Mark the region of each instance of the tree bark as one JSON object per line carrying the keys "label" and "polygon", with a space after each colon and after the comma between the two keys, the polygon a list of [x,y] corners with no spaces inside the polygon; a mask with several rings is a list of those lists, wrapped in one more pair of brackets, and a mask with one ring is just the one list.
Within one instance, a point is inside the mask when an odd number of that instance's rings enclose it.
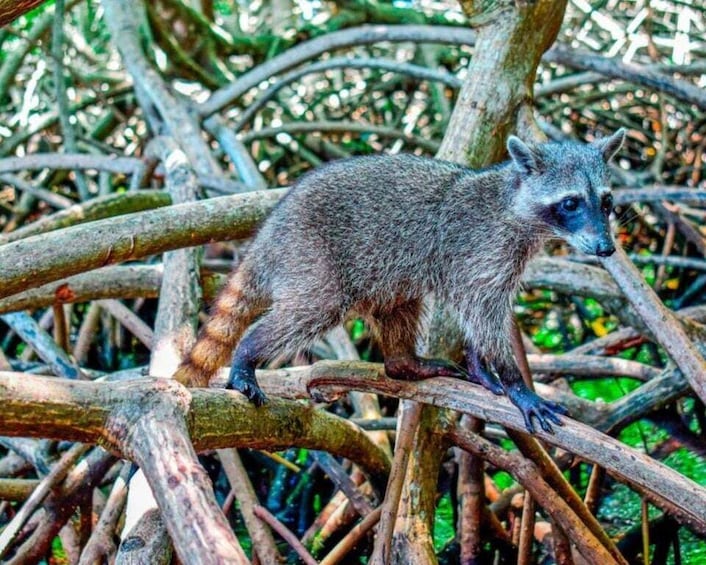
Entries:
{"label": "tree bark", "polygon": [[0,28],[11,22],[25,13],[38,6],[44,2],[44,0],[0,0]]}

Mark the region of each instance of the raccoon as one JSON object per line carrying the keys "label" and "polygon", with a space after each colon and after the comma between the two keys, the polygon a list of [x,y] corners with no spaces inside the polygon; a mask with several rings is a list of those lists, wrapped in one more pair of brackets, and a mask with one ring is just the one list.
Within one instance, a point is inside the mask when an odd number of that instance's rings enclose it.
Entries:
{"label": "raccoon", "polygon": [[[333,162],[304,175],[280,202],[262,226],[249,251],[216,300],[197,341],[175,376],[189,386],[206,386],[213,373],[226,364],[234,346],[228,388],[238,390],[259,407],[267,400],[255,379],[255,367],[279,354],[296,352],[351,315],[363,316],[377,336],[384,358],[385,371],[390,378],[417,380],[436,376],[464,376],[498,394],[505,393],[522,412],[527,430],[534,431],[534,419],[547,432],[560,423],[564,408],[539,397],[524,384],[509,342],[513,303],[525,264],[550,237],[561,237],[581,252],[606,257],[615,251],[609,220],[613,206],[607,164],[621,147],[626,133],[622,130],[591,144],[568,142],[529,145],[513,135],[507,141],[509,161],[478,171],[450,162],[405,154],[356,157]],[[419,357],[414,350],[425,296],[431,295],[454,310],[465,338],[467,370],[461,375],[458,367],[444,360]]]}

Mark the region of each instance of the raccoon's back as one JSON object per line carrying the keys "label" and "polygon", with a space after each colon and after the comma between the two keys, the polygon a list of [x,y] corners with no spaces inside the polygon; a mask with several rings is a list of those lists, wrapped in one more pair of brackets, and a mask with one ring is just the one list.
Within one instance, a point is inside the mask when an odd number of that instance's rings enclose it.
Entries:
{"label": "raccoon's back", "polygon": [[449,162],[409,155],[383,156],[350,158],[334,162],[305,175],[292,189],[274,211],[262,229],[258,238],[267,249],[272,270],[286,269],[293,259],[299,259],[299,270],[313,252],[326,255],[332,272],[355,298],[363,298],[362,294],[397,294],[406,288],[413,295],[423,286],[428,286],[425,279],[431,258],[437,250],[439,223],[439,207],[450,187],[461,178],[473,173],[468,169]]}

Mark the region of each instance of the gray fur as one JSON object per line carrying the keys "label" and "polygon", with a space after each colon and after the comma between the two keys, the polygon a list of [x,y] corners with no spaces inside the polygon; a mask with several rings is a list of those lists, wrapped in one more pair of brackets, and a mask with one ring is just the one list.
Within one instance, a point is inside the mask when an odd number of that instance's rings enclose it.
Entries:
{"label": "gray fur", "polygon": [[[524,266],[552,234],[579,241],[584,252],[591,243],[583,243],[604,233],[567,234],[546,222],[546,209],[570,192],[601,195],[607,185],[606,157],[612,156],[622,142],[623,132],[618,132],[601,144],[553,143],[530,148],[514,136],[507,145],[513,161],[478,172],[449,162],[409,155],[360,157],[331,163],[304,176],[280,203],[263,226],[243,265],[256,295],[271,306],[256,324],[260,359],[299,350],[353,312],[378,325],[384,339],[386,326],[399,339],[413,340],[418,320],[421,300],[430,293],[456,310],[466,339],[482,358],[499,367],[515,366],[508,338],[513,302]],[[387,349],[395,346],[390,338]]]}
{"label": "gray fur", "polygon": [[479,172],[445,161],[407,155],[362,157],[335,162],[304,176],[271,213],[245,258],[213,305],[213,314],[175,377],[181,382],[202,387],[224,362],[235,344],[228,386],[245,394],[257,406],[267,401],[256,381],[255,366],[279,354],[297,352],[354,312],[368,320],[379,339],[388,376],[411,379],[458,375],[458,370],[442,360],[419,358],[413,350],[425,299],[431,295],[455,311],[465,336],[469,378],[497,394],[504,392],[521,410],[527,430],[534,431],[533,418],[548,432],[566,409],[535,395],[525,384],[514,360],[509,338],[513,302],[525,264],[550,236],[562,237],[582,251],[607,257],[615,250],[608,220],[612,206],[606,164],[623,143],[624,131],[591,145],[568,143],[529,146],[514,136],[507,142],[511,161]]}

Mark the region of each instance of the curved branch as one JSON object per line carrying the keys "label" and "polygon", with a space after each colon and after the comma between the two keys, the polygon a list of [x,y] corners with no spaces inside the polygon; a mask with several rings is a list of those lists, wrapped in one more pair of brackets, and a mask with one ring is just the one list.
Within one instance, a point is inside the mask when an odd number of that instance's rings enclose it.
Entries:
{"label": "curved branch", "polygon": [[397,42],[408,41],[416,43],[429,42],[462,45],[473,45],[476,33],[469,29],[450,26],[401,25],[375,25],[351,28],[327,34],[302,43],[273,58],[242,75],[234,82],[214,92],[208,100],[200,105],[199,112],[204,118],[220,110],[260,83],[279,73],[284,72],[302,63],[326,52],[341,48],[372,44],[383,41]]}
{"label": "curved branch", "polygon": [[387,71],[407,75],[422,80],[438,81],[452,88],[457,89],[461,87],[462,81],[451,73],[427,68],[423,66],[409,63],[405,63],[389,59],[358,57],[338,57],[315,63],[293,71],[281,77],[265,91],[251,104],[245,109],[234,128],[235,131],[240,131],[267,102],[273,99],[280,90],[295,81],[307,75],[340,68],[353,69],[373,69]]}
{"label": "curved branch", "polygon": [[[104,0],[103,5],[106,12],[104,22],[109,30],[113,41],[122,58],[123,63],[139,89],[159,113],[170,133],[178,142],[196,171],[201,174],[216,174],[221,171],[211,153],[210,149],[203,137],[197,120],[189,111],[181,99],[173,94],[147,58],[141,44],[138,21],[140,12],[145,7],[139,3],[127,3],[114,0]],[[145,107],[147,100],[140,100]]]}
{"label": "curved branch", "polygon": [[[427,42],[454,45],[475,45],[476,34],[473,30],[450,26],[394,25],[377,25],[356,27],[330,33],[299,44],[242,75],[234,82],[214,92],[211,97],[198,108],[200,115],[206,117],[222,109],[233,102],[252,88],[276,75],[325,53],[337,49],[386,41],[395,42],[409,41],[417,43]],[[645,86],[697,105],[702,109],[706,108],[706,93],[694,85],[682,80],[674,79],[659,71],[649,67],[623,63],[617,60],[555,46],[542,56],[542,62],[562,64],[575,69],[594,71],[610,78],[625,80]]]}
{"label": "curved branch", "polygon": [[585,71],[594,71],[615,79],[619,79],[646,86],[658,92],[669,95],[697,106],[702,109],[706,109],[706,92],[701,88],[686,81],[674,79],[657,70],[645,66],[622,62],[616,58],[608,58],[585,51],[560,46],[556,46],[545,54],[543,62],[559,64]]}
{"label": "curved branch", "polygon": [[[470,383],[451,378],[438,378],[412,383],[385,378],[382,367],[366,363],[320,362],[304,370],[291,370],[286,390],[307,390],[315,397],[330,399],[349,389],[362,390],[426,403],[451,409],[519,431],[525,431],[522,415],[505,397],[497,397],[488,391]],[[706,533],[706,489],[655,460],[588,426],[564,417],[562,426],[557,426],[552,434],[540,430],[535,435],[547,443],[571,452],[602,467],[622,481],[635,485],[656,505],[673,514],[680,521],[700,532]],[[268,384],[281,393],[284,389],[275,373],[271,379],[260,379],[267,391]],[[537,385],[538,391],[543,392],[551,389]],[[295,385],[290,379],[295,376],[299,379]]]}

